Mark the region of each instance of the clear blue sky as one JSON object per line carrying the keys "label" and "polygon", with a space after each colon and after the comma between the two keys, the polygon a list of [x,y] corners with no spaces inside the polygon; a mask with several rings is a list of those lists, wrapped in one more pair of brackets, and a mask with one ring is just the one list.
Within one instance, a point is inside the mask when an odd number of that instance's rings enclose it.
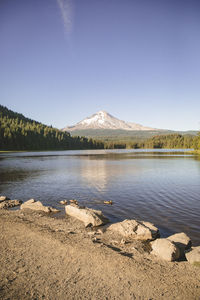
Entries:
{"label": "clear blue sky", "polygon": [[99,110],[105,110],[122,120],[136,122],[148,126],[180,130],[200,129],[200,0],[194,0],[19,0],[0,0],[0,103],[31,118],[59,128],[75,123]]}

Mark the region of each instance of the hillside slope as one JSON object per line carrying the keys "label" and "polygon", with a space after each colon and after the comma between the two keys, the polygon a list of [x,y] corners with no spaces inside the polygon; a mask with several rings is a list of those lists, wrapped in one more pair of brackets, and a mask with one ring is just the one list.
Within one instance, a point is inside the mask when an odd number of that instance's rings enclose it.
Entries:
{"label": "hillside slope", "polygon": [[50,126],[47,126],[39,122],[27,118],[21,114],[14,112],[6,107],[0,105],[0,150],[50,150],[85,149],[101,148],[103,147],[101,143],[97,143],[91,139],[76,137],[71,137],[70,133],[59,130]]}

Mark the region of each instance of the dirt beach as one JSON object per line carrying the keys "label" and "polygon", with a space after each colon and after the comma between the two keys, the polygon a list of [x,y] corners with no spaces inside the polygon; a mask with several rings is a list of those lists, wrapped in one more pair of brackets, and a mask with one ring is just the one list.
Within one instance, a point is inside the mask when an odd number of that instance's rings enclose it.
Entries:
{"label": "dirt beach", "polygon": [[18,210],[14,211],[0,210],[0,217],[0,295],[0,299],[50,299],[54,300],[65,299],[145,299],[187,299],[200,299],[200,267],[192,265],[185,261],[175,262],[168,262],[158,259],[149,253],[148,245],[139,241],[126,241],[111,232],[95,232],[90,228],[85,229],[82,223],[71,217],[58,218],[43,213],[26,210]]}

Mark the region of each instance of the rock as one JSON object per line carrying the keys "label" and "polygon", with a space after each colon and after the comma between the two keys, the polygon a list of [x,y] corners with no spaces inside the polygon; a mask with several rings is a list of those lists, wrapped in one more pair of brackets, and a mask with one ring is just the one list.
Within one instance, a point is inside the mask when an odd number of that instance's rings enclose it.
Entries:
{"label": "rock", "polygon": [[78,201],[74,199],[72,199],[68,201],[72,204],[78,205]]}
{"label": "rock", "polygon": [[59,203],[63,205],[67,205],[68,201],[67,203],[67,200],[61,200]]}
{"label": "rock", "polygon": [[103,234],[106,230],[105,228],[101,228],[97,230],[98,235],[99,234]]}
{"label": "rock", "polygon": [[160,237],[159,229],[153,224],[149,222],[145,221],[140,222],[143,224],[141,225],[143,225],[150,229],[152,232],[153,237],[157,238]]}
{"label": "rock", "polygon": [[99,226],[108,223],[109,221],[102,213],[101,211],[95,210],[88,208],[82,208],[78,206],[67,205],[66,207],[65,205],[65,210],[66,214],[67,214],[80,220],[80,221],[84,222],[85,226],[86,227],[93,225],[91,226]]}
{"label": "rock", "polygon": [[190,248],[191,248],[192,243],[190,238],[184,233],[178,233],[173,235],[172,235],[167,238],[167,239],[171,241],[179,248],[180,252],[180,257],[184,258],[185,256],[185,250],[189,249]]}
{"label": "rock", "polygon": [[70,203],[71,206],[77,207],[81,208],[80,207],[78,204],[74,203]]}
{"label": "rock", "polygon": [[20,200],[16,200],[17,199],[13,200],[5,200],[1,202],[0,203],[0,209],[5,209],[14,207],[18,206],[22,204],[22,201]]}
{"label": "rock", "polygon": [[124,220],[123,222],[119,222],[111,225],[108,227],[108,230],[114,231],[126,237],[142,240],[152,240],[159,236],[159,231],[152,223],[134,220]]}
{"label": "rock", "polygon": [[93,236],[97,234],[96,233],[95,231],[91,231],[87,233],[89,236]]}
{"label": "rock", "polygon": [[151,254],[153,254],[160,258],[161,258],[167,261],[173,261],[179,259],[180,255],[180,253],[179,249],[174,243],[167,239],[161,238],[151,242],[152,251]]}
{"label": "rock", "polygon": [[6,200],[10,200],[11,199],[6,196],[0,196],[0,203]]}
{"label": "rock", "polygon": [[124,244],[123,245],[127,243],[128,242],[124,239],[123,238],[120,242],[120,244]]}
{"label": "rock", "polygon": [[31,199],[25,202],[21,205],[20,209],[27,209],[27,208],[29,209],[43,211],[48,213],[51,212],[58,212],[60,211],[56,209],[48,206],[44,206],[40,201],[36,201],[33,199]]}
{"label": "rock", "polygon": [[111,240],[110,243],[113,244],[119,244],[119,241],[115,240]]}
{"label": "rock", "polygon": [[192,264],[200,264],[200,246],[196,246],[198,247],[193,247],[185,252],[185,255],[188,262]]}
{"label": "rock", "polygon": [[49,207],[50,211],[51,212],[56,213],[61,211],[57,209],[52,207]]}
{"label": "rock", "polygon": [[96,237],[94,237],[91,239],[93,243],[95,243],[99,241],[100,240]]}
{"label": "rock", "polygon": [[112,205],[114,203],[110,200],[108,201],[104,201],[104,204],[107,204]]}
{"label": "rock", "polygon": [[29,204],[37,202],[35,200],[35,198],[34,200],[33,198],[28,200],[23,204]]}

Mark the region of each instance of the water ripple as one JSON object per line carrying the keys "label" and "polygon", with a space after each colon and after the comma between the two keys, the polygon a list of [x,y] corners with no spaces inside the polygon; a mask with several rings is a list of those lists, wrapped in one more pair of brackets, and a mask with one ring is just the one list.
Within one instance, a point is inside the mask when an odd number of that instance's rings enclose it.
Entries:
{"label": "water ripple", "polygon": [[[60,199],[76,199],[82,204],[101,210],[113,221],[122,220],[126,218],[136,218],[152,222],[159,227],[164,236],[177,232],[185,231],[192,239],[194,244],[200,244],[200,237],[199,233],[200,227],[200,161],[191,156],[186,155],[182,152],[171,153],[167,152],[162,153],[158,151],[153,153],[142,151],[137,152],[132,151],[78,151],[43,153],[25,153],[0,155],[0,193],[24,200],[34,197],[46,204],[57,206]],[[115,205],[109,206],[104,205],[103,200],[112,200]]]}

